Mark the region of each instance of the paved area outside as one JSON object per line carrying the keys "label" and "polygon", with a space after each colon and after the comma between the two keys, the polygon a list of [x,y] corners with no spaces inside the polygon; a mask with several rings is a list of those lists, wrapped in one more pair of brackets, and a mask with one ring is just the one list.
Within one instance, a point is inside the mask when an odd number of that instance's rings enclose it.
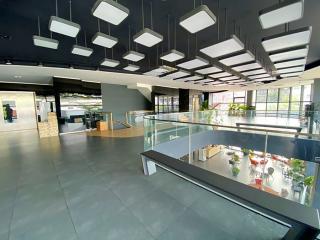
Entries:
{"label": "paved area outside", "polygon": [[143,176],[139,154],[143,149],[143,137],[119,138],[107,138],[75,134],[39,140],[36,132],[25,132],[23,133],[10,133],[0,135],[0,240],[71,240],[75,239],[88,240],[113,239],[144,240],[155,239],[159,240],[226,239],[265,240],[280,239],[288,229],[225,200],[163,170],[159,170],[154,176]]}

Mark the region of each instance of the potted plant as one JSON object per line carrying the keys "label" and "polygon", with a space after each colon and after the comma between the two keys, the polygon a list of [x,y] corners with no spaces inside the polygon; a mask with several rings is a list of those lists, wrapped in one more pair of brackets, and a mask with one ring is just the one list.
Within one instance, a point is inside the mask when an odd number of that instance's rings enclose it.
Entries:
{"label": "potted plant", "polygon": [[245,156],[249,155],[250,151],[249,149],[243,148],[242,149],[243,155]]}
{"label": "potted plant", "polygon": [[206,100],[202,102],[200,110],[203,111],[208,110],[209,109],[209,105],[208,100]]}
{"label": "potted plant", "polygon": [[232,169],[232,173],[234,177],[238,176],[239,172],[240,172],[240,168],[234,165],[233,165]]}
{"label": "potted plant", "polygon": [[234,154],[233,152],[232,159],[235,163],[239,163],[240,161],[240,159],[239,154],[238,156],[235,152]]}

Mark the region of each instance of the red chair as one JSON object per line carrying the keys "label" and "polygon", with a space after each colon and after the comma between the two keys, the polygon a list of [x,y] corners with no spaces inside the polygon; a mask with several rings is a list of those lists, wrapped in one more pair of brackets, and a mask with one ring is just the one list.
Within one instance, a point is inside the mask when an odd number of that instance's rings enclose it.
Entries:
{"label": "red chair", "polygon": [[259,189],[261,189],[263,180],[261,179],[263,178],[255,178],[255,182],[258,187],[259,185]]}
{"label": "red chair", "polygon": [[260,164],[264,165],[268,163],[268,159],[264,159],[260,161]]}
{"label": "red chair", "polygon": [[257,166],[258,164],[258,162],[257,161],[250,158],[250,163],[253,165]]}

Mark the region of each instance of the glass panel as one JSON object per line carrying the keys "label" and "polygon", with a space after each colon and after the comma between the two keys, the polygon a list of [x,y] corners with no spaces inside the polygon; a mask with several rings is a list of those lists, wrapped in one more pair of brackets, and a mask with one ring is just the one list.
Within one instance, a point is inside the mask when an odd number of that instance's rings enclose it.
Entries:
{"label": "glass panel", "polygon": [[289,106],[289,103],[279,103],[279,109],[278,107],[279,111],[284,110],[288,110]]}
{"label": "glass panel", "polygon": [[289,102],[290,92],[290,88],[281,88],[280,91],[279,102]]}
{"label": "glass panel", "polygon": [[304,86],[303,101],[311,101],[311,85],[306,85]]}
{"label": "glass panel", "polygon": [[253,91],[253,96],[252,101],[254,105],[256,101],[256,91]]}
{"label": "glass panel", "polygon": [[291,112],[298,112],[300,107],[300,102],[292,102],[291,105]]}
{"label": "glass panel", "polygon": [[236,91],[238,92],[234,92],[234,97],[245,97],[246,96],[246,92],[244,91]]}
{"label": "glass panel", "polygon": [[292,102],[296,101],[300,101],[301,93],[301,86],[296,86],[298,87],[293,87],[292,89],[292,93],[291,100]]}
{"label": "glass panel", "polygon": [[278,100],[278,89],[269,89],[268,92],[268,100],[266,101],[271,102],[277,102]]}
{"label": "glass panel", "polygon": [[277,109],[277,103],[267,103],[267,110],[270,111],[276,111]]}
{"label": "glass panel", "polygon": [[266,102],[267,96],[267,90],[257,90],[256,102]]}
{"label": "glass panel", "polygon": [[264,103],[256,103],[256,110],[259,111],[265,111],[266,109],[266,104]]}

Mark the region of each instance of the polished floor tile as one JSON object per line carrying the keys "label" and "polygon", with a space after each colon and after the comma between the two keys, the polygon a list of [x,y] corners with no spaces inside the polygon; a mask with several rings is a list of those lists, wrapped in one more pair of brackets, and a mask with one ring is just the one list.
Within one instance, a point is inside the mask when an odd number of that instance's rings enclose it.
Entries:
{"label": "polished floor tile", "polygon": [[25,132],[23,133],[11,133],[8,137],[0,136],[0,240],[98,240],[116,240],[120,239],[141,240],[153,240],[232,239],[275,239],[283,236],[286,229],[258,215],[244,209],[196,186],[173,174],[161,169],[152,176],[143,176],[139,153],[143,151],[143,137],[119,138],[104,138],[79,134],[74,134],[53,138],[39,139],[37,134]]}

